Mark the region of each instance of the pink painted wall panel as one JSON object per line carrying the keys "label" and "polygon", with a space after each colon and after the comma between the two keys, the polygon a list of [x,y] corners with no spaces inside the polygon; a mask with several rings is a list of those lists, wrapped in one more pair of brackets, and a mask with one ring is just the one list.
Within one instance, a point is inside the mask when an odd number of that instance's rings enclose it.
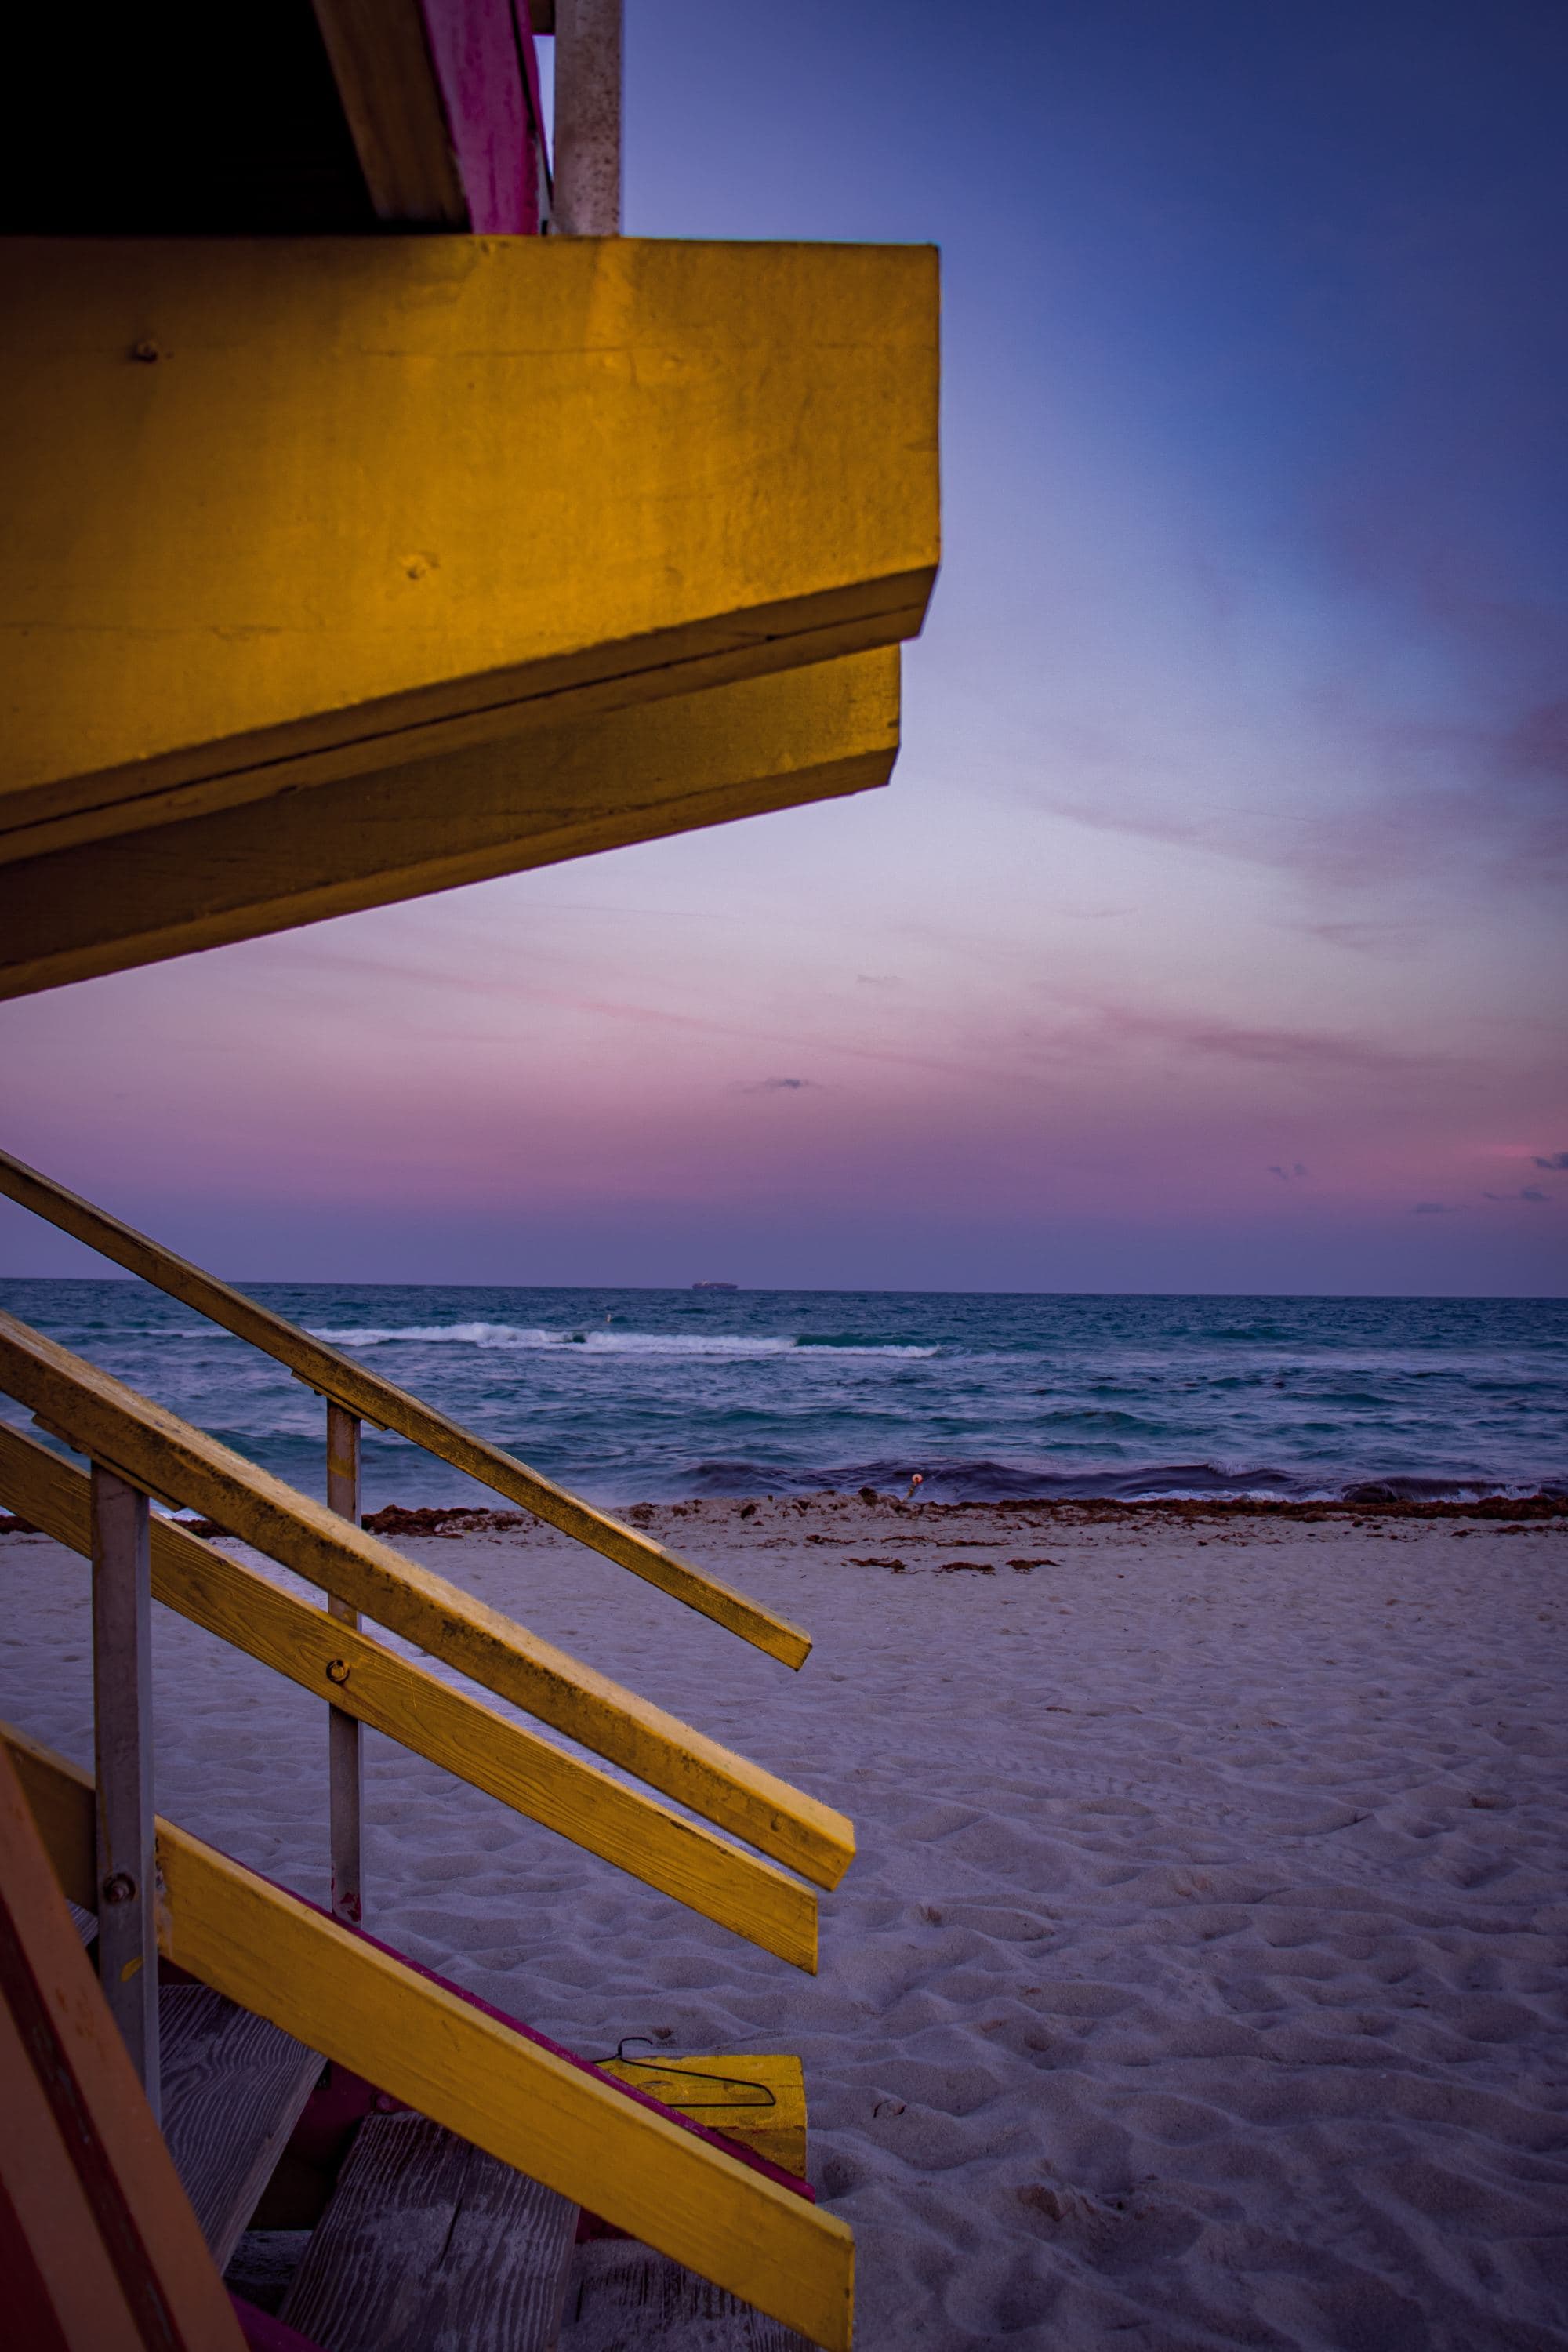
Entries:
{"label": "pink painted wall panel", "polygon": [[547,215],[548,177],[535,54],[526,0],[420,0],[429,44],[441,88],[452,144],[468,203],[471,228],[479,234],[540,234]]}

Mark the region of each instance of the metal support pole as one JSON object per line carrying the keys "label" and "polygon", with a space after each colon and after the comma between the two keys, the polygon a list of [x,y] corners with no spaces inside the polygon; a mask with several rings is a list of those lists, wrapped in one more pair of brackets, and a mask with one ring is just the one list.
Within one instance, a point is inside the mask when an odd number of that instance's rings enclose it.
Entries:
{"label": "metal support pole", "polygon": [[601,237],[620,235],[622,215],[622,70],[624,0],[556,0],[553,204],[552,227],[559,234]]}
{"label": "metal support pole", "polygon": [[90,1484],[99,1971],[108,2002],[156,2117],[160,2115],[156,1858],[153,1781],[150,1525],[148,1496],[94,1462]]}
{"label": "metal support pole", "polygon": [[[334,1916],[357,1926],[363,1917],[362,1822],[363,1809],[363,1764],[360,1720],[333,1706],[329,1710],[330,1841],[331,1873],[331,1907]],[[358,1527],[361,1514],[361,1422],[356,1415],[330,1400],[327,1406],[328,1507]],[[361,1622],[357,1611],[329,1595],[329,1614],[355,1629]]]}

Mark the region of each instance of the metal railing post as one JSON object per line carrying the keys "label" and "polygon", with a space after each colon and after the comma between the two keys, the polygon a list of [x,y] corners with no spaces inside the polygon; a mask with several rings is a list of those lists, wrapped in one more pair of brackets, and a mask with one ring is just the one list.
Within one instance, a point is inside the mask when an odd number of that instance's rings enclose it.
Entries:
{"label": "metal railing post", "polygon": [[151,1542],[148,1496],[95,1461],[91,1467],[92,1612],[99,1972],[104,1993],[156,2117],[160,2115],[156,1855],[153,1800],[151,1665]]}
{"label": "metal railing post", "polygon": [[[361,1723],[355,1717],[333,1706],[329,1708],[330,1845],[331,1875],[331,1908],[334,1916],[353,1926],[363,1918],[363,1763]],[[361,1513],[361,1420],[354,1414],[329,1399],[327,1406],[327,1478],[329,1508],[358,1528]],[[328,1596],[329,1614],[357,1630],[360,1613],[333,1596]]]}
{"label": "metal railing post", "polygon": [[623,0],[556,0],[553,207],[551,226],[554,233],[587,236],[619,236],[622,217]]}

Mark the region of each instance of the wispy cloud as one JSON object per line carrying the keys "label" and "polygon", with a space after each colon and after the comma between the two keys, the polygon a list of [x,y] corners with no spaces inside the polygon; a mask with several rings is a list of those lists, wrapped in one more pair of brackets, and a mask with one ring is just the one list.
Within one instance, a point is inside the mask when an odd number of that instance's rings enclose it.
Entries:
{"label": "wispy cloud", "polygon": [[1547,1171],[1568,1171],[1568,1150],[1542,1156],[1534,1156],[1533,1163],[1536,1167]]}
{"label": "wispy cloud", "polygon": [[816,1088],[817,1082],[796,1076],[774,1076],[750,1082],[737,1082],[732,1090],[748,1094],[771,1093],[790,1093]]}
{"label": "wispy cloud", "polygon": [[1414,924],[1335,919],[1326,919],[1296,925],[1296,929],[1333,947],[1362,954],[1375,954],[1397,951],[1401,948],[1408,949],[1417,929]]}
{"label": "wispy cloud", "polygon": [[1537,1185],[1528,1185],[1514,1192],[1484,1192],[1483,1198],[1494,1202],[1510,1202],[1515,1201],[1537,1204],[1549,1202],[1553,1197]]}
{"label": "wispy cloud", "polygon": [[1431,1066],[1433,1056],[1407,1053],[1364,1039],[1277,1026],[1256,1026],[1194,1014],[1160,1014],[1128,1007],[1105,1006],[1098,1013],[1099,1024],[1112,1035],[1243,1062],[1308,1070],[1362,1071],[1386,1077]]}
{"label": "wispy cloud", "polygon": [[1281,1181],[1288,1182],[1305,1178],[1309,1171],[1303,1164],[1296,1162],[1289,1165],[1275,1163],[1270,1165],[1266,1171]]}

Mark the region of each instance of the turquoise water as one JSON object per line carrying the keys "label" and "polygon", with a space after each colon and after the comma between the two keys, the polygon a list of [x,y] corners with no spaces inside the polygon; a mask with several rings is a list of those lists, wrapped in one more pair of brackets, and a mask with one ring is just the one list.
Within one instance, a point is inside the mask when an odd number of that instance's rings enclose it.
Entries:
{"label": "turquoise water", "polygon": [[[932,1500],[1016,1496],[1334,1495],[1368,1479],[1432,1495],[1568,1486],[1568,1302],[527,1289],[257,1284],[253,1295],[545,1471],[604,1503],[875,1485],[899,1489],[920,1469]],[[138,1282],[0,1281],[0,1303],[308,1491],[322,1492],[322,1405],[283,1370]],[[393,1436],[365,1432],[365,1505],[484,1501],[468,1480]]]}

